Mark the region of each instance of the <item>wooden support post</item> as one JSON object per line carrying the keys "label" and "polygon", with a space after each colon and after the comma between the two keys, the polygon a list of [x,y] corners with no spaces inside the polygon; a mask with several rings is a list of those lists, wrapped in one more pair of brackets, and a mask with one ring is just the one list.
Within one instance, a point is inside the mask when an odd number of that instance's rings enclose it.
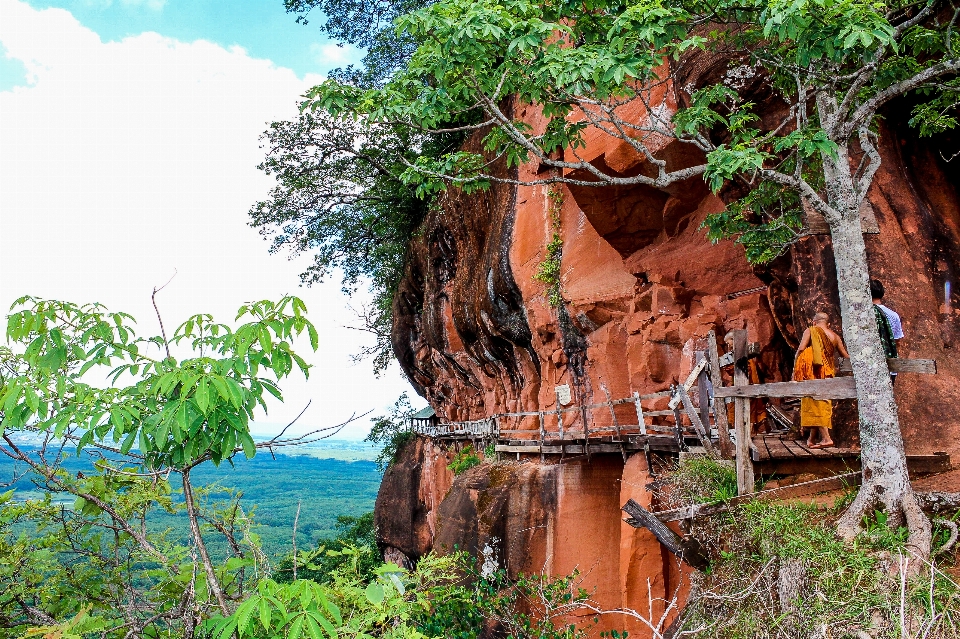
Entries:
{"label": "wooden support post", "polygon": [[627,456],[624,446],[623,439],[618,419],[616,415],[614,404],[612,403],[609,391],[605,384],[603,384],[602,388],[605,394],[607,401],[607,405],[610,411],[613,424],[615,429],[617,441],[618,441],[620,446],[622,457],[626,462]]}
{"label": "wooden support post", "polygon": [[701,571],[705,570],[709,565],[707,554],[700,543],[693,537],[682,537],[667,526],[654,515],[645,509],[631,498],[622,508],[630,517],[624,521],[635,528],[647,528],[667,550],[692,567]]}
{"label": "wooden support post", "polygon": [[[734,456],[733,446],[730,438],[725,399],[714,399],[714,416],[716,427],[718,431],[718,441],[722,457],[731,460]],[[707,338],[708,342],[708,349],[707,354],[711,379],[714,389],[722,387],[722,380],[719,362],[719,357],[715,331],[710,331]]]}
{"label": "wooden support post", "polygon": [[646,435],[647,433],[644,416],[639,393],[635,390],[633,394],[637,417],[639,430],[641,435]]}
{"label": "wooden support post", "polygon": [[563,416],[561,412],[561,403],[559,391],[555,390],[556,404],[556,416],[558,424],[558,430],[560,442],[560,457],[562,463],[566,447],[564,437],[563,420]]}
{"label": "wooden support post", "polygon": [[544,460],[544,455],[543,448],[545,444],[545,416],[543,412],[539,410],[538,414],[539,426],[539,432],[540,458],[542,464]]}
{"label": "wooden support post", "polygon": [[[687,449],[684,436],[682,420],[682,415],[678,406],[673,408],[673,412],[676,423],[676,435],[679,448],[682,451]],[[677,387],[675,386],[671,389],[673,393],[677,393]]]}
{"label": "wooden support post", "polygon": [[[711,429],[709,403],[708,378],[709,372],[705,366],[697,377],[697,387],[699,406],[699,413],[702,424],[706,430],[708,436],[711,436]],[[699,350],[696,354],[696,358],[698,362],[706,359],[706,353]]]}
{"label": "wooden support post", "polygon": [[[754,473],[753,464],[750,453],[751,438],[750,417],[750,399],[736,398],[735,403],[736,464],[738,494],[742,495],[754,492]],[[734,330],[733,334],[734,346],[734,386],[745,386],[749,384],[749,378],[746,368],[747,364],[747,330]]]}
{"label": "wooden support post", "polygon": [[583,423],[584,441],[584,452],[588,460],[590,460],[589,439],[589,428],[587,408],[585,404],[581,403],[580,411]]}

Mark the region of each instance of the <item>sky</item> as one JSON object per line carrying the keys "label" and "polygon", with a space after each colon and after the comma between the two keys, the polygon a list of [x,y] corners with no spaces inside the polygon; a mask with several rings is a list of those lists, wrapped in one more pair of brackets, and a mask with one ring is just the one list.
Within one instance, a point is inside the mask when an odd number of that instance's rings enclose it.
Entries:
{"label": "sky", "polygon": [[[144,336],[159,332],[150,302],[151,291],[175,276],[157,298],[166,325],[176,325],[193,313],[208,312],[228,323],[241,303],[293,294],[303,298],[321,335],[320,349],[305,358],[315,366],[308,381],[297,375],[283,384],[286,402],[257,417],[253,430],[267,435],[288,422],[310,401],[310,407],[290,433],[341,422],[354,413],[381,413],[409,388],[396,365],[376,379],[368,362],[353,364],[349,358],[365,342],[363,334],[347,327],[356,323],[348,306],[361,307],[368,297],[364,291],[345,297],[337,279],[305,289],[297,278],[309,259],[268,254],[268,242],[247,225],[247,209],[267,194],[274,182],[256,168],[264,155],[259,138],[269,122],[296,116],[296,99],[330,69],[359,58],[358,52],[328,43],[313,23],[303,27],[283,11],[282,0],[245,1],[199,0],[73,0],[62,2],[0,0],[0,307],[5,313],[14,299],[25,294],[80,302],[97,301],[134,315]],[[338,437],[361,439],[370,428],[369,416],[347,426]]]}

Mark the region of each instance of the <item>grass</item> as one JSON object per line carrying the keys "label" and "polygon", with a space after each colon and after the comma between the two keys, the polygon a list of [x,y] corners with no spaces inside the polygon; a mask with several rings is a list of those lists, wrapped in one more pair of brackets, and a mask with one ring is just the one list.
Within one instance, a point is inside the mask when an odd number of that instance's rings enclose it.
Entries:
{"label": "grass", "polygon": [[[960,587],[947,571],[955,557],[944,557],[914,578],[908,578],[904,569],[906,530],[889,528],[882,512],[865,522],[867,531],[849,544],[838,538],[833,525],[853,497],[850,491],[829,507],[806,504],[751,502],[707,518],[695,520],[691,533],[708,548],[712,561],[709,572],[694,575],[694,594],[684,613],[684,630],[696,637],[724,639],[757,639],[789,637],[810,637],[838,639],[937,639],[960,636]],[[700,501],[712,501],[729,493],[729,468],[710,459],[690,459],[678,464],[661,483],[660,492],[678,501],[690,501],[695,490],[702,490]],[[935,529],[935,540],[946,540],[944,531]]]}

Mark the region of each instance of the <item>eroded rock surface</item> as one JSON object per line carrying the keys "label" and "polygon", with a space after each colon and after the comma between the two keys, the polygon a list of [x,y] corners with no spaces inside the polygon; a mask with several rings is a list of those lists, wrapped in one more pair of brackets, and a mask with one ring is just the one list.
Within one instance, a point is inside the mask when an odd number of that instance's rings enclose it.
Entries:
{"label": "eroded rock surface", "polygon": [[[561,277],[564,305],[550,306],[544,284],[533,280],[554,232],[548,187],[497,185],[482,193],[448,192],[425,221],[395,304],[394,346],[403,369],[444,420],[461,421],[520,411],[549,411],[556,408],[555,386],[569,383],[576,404],[587,405],[666,389],[686,376],[711,329],[720,338],[732,329],[747,329],[750,341],[759,342],[762,381],[789,380],[798,337],[819,310],[829,313],[832,325],[840,328],[838,296],[829,235],[801,237],[783,256],[758,269],[747,264],[742,248],[730,242],[710,243],[701,227],[706,215],[723,210],[724,200],[708,191],[698,178],[660,190],[642,186],[599,189],[560,187],[559,232],[563,242]],[[376,513],[384,543],[414,559],[431,549],[462,547],[477,553],[495,543],[508,570],[562,575],[578,566],[592,581],[605,608],[646,604],[648,580],[662,597],[676,588],[676,573],[652,539],[620,523],[619,507],[629,496],[645,504],[645,461],[640,457],[595,456],[590,463],[496,465],[453,478],[437,460],[447,453],[419,441],[385,477]],[[960,160],[948,161],[960,148],[957,135],[924,141],[906,126],[910,105],[899,104],[884,113],[880,150],[883,162],[867,198],[881,232],[865,236],[872,276],[886,283],[886,303],[900,313],[906,333],[900,356],[937,360],[937,376],[901,375],[895,388],[908,455],[946,451],[960,460],[960,364],[952,355],[960,337],[960,306],[955,279],[960,271]],[[630,176],[650,169],[627,144],[590,134],[580,154],[599,167]],[[842,445],[857,444],[856,406],[849,400],[837,406],[835,439]],[[703,161],[688,147],[665,139],[654,153],[674,169]],[[687,79],[693,86],[717,76],[720,60],[692,60]],[[783,110],[770,95],[753,95],[767,125]],[[592,427],[611,425],[610,411],[565,416],[567,427],[586,417]],[[537,417],[502,420],[501,429],[537,431]],[[617,407],[619,424],[637,424],[632,405]],[[527,180],[537,177],[538,165],[522,166],[514,176]],[[537,112],[519,114],[536,126]]]}
{"label": "eroded rock surface", "polygon": [[[404,500],[411,482],[422,487],[429,477],[447,480],[434,472],[417,475],[413,468],[438,468],[446,463],[448,452],[422,439],[404,449],[395,472],[387,472],[377,503],[378,534],[390,553],[398,550],[414,558],[428,551],[447,553],[460,549],[505,569],[513,579],[521,574],[560,577],[579,571],[581,584],[604,609],[629,608],[660,621],[666,601],[684,602],[690,585],[675,558],[662,548],[649,531],[635,529],[622,522],[621,504],[632,498],[649,508],[651,499],[645,487],[651,480],[643,454],[630,456],[626,462],[619,456],[605,455],[564,464],[503,462],[478,466],[453,479],[445,496],[428,507],[427,501],[418,501],[418,515],[411,520],[391,516],[409,506]],[[593,630],[629,630],[631,636],[650,637],[650,630],[637,620],[625,615],[609,615]],[[593,614],[584,613],[582,618],[573,617],[568,620],[591,627]],[[665,626],[675,617],[668,613]]]}

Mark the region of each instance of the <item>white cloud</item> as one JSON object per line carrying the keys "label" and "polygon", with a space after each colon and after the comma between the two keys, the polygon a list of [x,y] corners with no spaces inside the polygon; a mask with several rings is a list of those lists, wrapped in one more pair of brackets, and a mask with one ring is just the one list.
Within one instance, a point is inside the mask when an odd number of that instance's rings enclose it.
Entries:
{"label": "white cloud", "polygon": [[356,62],[362,56],[362,52],[351,46],[341,46],[331,43],[313,43],[310,47],[310,53],[315,62],[320,66],[324,68],[328,68],[340,66]]}
{"label": "white cloud", "polygon": [[[14,298],[25,293],[78,301],[96,301],[134,313],[146,334],[156,330],[148,293],[177,270],[177,278],[159,297],[169,325],[195,312],[211,312],[229,322],[239,303],[294,292],[304,297],[322,334],[321,352],[307,358],[318,365],[309,383],[288,383],[288,403],[271,411],[268,422],[283,422],[295,416],[310,397],[314,403],[302,421],[305,427],[341,420],[355,410],[383,409],[406,387],[395,370],[385,380],[374,380],[367,365],[352,366],[347,355],[356,350],[356,332],[341,327],[351,321],[336,283],[299,291],[297,275],[305,264],[266,254],[267,244],[246,223],[248,206],[265,195],[273,182],[255,168],[264,156],[258,138],[268,121],[295,116],[297,97],[320,77],[301,78],[267,60],[252,59],[241,47],[227,49],[205,41],[183,43],[151,32],[105,44],[64,10],[36,10],[16,0],[0,0],[0,44],[26,67],[31,85],[0,93],[0,305],[5,310]],[[365,419],[347,433],[358,437],[370,424]]]}

